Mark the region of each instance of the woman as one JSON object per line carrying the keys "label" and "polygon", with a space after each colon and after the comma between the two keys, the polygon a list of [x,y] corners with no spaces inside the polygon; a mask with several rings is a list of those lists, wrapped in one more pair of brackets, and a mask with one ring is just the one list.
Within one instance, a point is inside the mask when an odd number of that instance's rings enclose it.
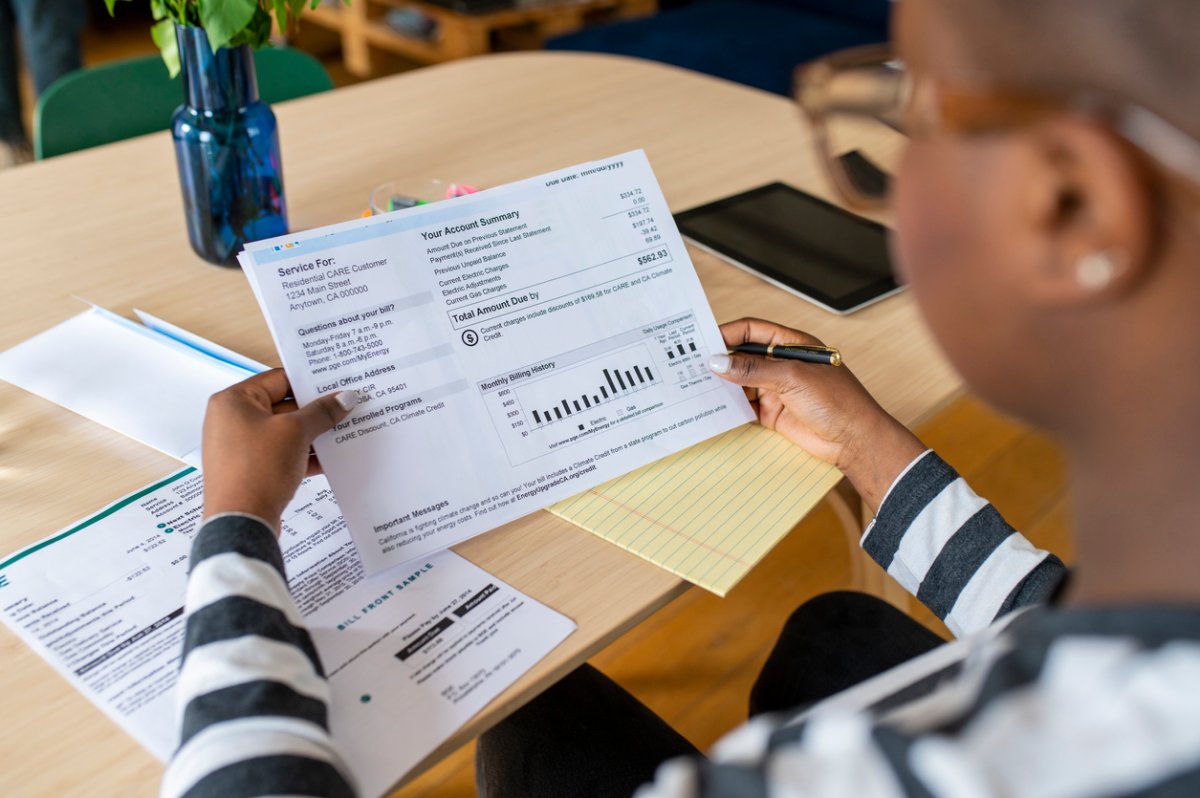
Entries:
{"label": "woman", "polygon": [[[1056,435],[1070,456],[1079,563],[1064,591],[1062,565],[1015,534],[939,460],[878,407],[846,371],[735,355],[713,357],[713,370],[746,387],[762,422],[843,469],[878,515],[864,545],[965,639],[947,646],[869,599],[837,595],[805,605],[791,618],[752,695],[752,712],[768,711],[725,739],[709,760],[595,670],[581,669],[480,739],[478,774],[485,795],[629,795],[637,784],[653,779],[638,795],[955,796],[1176,796],[1200,794],[1200,537],[1195,534],[1193,479],[1200,465],[1200,328],[1193,305],[1200,294],[1200,116],[1192,99],[1200,72],[1193,36],[1200,27],[1200,5],[1184,0],[902,0],[896,40],[911,80],[899,78],[894,65],[832,60],[814,74],[826,91],[801,94],[810,112],[849,111],[902,120],[911,138],[894,184],[897,260],[933,332],[971,387],[994,404]],[[197,540],[197,560],[267,559],[269,586],[237,584],[218,568],[194,566],[189,646],[184,664],[185,741],[163,781],[165,794],[351,794],[348,778],[325,735],[316,655],[287,660],[309,693],[289,697],[288,673],[247,643],[242,684],[283,684],[281,694],[252,693],[233,710],[205,711],[212,695],[238,686],[209,682],[193,666],[222,628],[213,597],[248,591],[271,611],[225,635],[245,642],[248,626],[296,651],[307,635],[286,620],[287,599],[269,529],[305,471],[309,441],[345,414],[332,398],[294,413],[272,414],[286,387],[278,373],[220,395],[211,406],[205,429],[206,526]],[[723,327],[727,343],[811,341],[801,333],[750,319]],[[870,89],[840,107],[835,79],[851,66]],[[838,185],[854,196],[863,188],[836,171]]]}

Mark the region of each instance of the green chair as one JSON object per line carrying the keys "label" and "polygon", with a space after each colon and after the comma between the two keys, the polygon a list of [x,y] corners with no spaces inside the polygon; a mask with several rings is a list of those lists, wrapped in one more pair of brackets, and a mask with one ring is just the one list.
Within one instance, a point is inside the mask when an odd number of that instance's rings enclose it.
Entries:
{"label": "green chair", "polygon": [[[169,78],[164,64],[159,56],[147,56],[76,71],[61,78],[50,86],[39,99],[34,118],[34,155],[38,160],[170,128],[172,113],[183,101],[182,80]],[[301,51],[287,48],[270,48],[255,52],[255,64],[261,99],[271,104],[332,89],[333,82],[318,60]]]}

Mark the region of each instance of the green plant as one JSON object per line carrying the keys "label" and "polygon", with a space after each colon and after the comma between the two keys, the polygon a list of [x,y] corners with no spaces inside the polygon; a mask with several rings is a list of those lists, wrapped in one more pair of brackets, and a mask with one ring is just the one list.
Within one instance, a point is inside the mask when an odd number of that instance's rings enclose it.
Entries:
{"label": "green plant", "polygon": [[[317,6],[321,0],[149,0],[155,22],[150,33],[172,77],[179,73],[180,67],[174,28],[176,24],[203,27],[214,50],[223,47],[235,47],[245,44],[257,49],[268,43],[272,28],[272,14],[280,30],[287,30],[289,21],[297,19],[306,5]],[[104,0],[111,16],[118,0]]]}

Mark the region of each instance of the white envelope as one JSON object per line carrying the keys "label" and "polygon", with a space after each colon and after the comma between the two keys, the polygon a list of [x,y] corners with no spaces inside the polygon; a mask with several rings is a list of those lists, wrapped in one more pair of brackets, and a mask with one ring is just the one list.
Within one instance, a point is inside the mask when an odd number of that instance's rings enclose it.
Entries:
{"label": "white envelope", "polygon": [[137,310],[143,326],[96,306],[0,354],[0,378],[191,465],[200,465],[201,430],[207,400],[212,394],[268,367]]}

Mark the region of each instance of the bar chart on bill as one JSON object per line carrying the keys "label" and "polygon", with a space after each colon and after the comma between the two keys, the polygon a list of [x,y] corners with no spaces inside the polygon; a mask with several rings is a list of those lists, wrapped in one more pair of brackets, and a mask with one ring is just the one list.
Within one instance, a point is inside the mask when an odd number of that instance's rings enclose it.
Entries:
{"label": "bar chart on bill", "polygon": [[695,336],[696,327],[693,315],[687,312],[482,380],[478,386],[497,432],[512,464],[522,463],[638,417],[657,412],[718,386],[716,379],[703,364],[707,352]]}

